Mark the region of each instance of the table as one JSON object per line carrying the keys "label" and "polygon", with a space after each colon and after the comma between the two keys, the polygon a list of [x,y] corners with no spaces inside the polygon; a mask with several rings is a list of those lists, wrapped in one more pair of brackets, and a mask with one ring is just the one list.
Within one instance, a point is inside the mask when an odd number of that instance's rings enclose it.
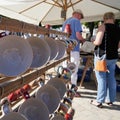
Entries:
{"label": "table", "polygon": [[[81,51],[80,53],[80,57],[84,57],[88,59],[87,60],[83,71],[82,77],[79,84],[80,88],[81,88],[84,81],[84,79],[86,75],[87,70],[90,66],[91,67],[94,69],[94,64],[93,66],[94,59],[93,61],[94,57],[94,53],[89,53]],[[95,81],[97,87],[97,82],[96,77],[94,71],[93,72],[93,77]],[[119,57],[118,61],[120,61],[120,51],[119,53]]]}
{"label": "table", "polygon": [[[91,67],[94,69],[93,62],[94,54],[93,53],[89,53],[83,52],[81,50],[80,57],[84,57],[88,59],[87,60],[83,71],[82,77],[80,81],[80,84],[79,85],[81,89],[83,82],[86,75],[87,70],[90,66]],[[97,86],[97,83],[96,78],[94,73],[93,71],[93,76],[96,84]]]}

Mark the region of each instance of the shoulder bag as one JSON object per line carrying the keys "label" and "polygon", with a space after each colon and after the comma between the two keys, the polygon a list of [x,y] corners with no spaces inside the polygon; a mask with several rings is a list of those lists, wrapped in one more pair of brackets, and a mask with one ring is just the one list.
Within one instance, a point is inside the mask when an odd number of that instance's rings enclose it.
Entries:
{"label": "shoulder bag", "polygon": [[107,72],[108,71],[107,67],[106,58],[106,38],[107,34],[105,30],[105,49],[104,54],[100,56],[100,49],[98,45],[97,53],[95,54],[96,60],[95,66],[95,70],[101,72]]}

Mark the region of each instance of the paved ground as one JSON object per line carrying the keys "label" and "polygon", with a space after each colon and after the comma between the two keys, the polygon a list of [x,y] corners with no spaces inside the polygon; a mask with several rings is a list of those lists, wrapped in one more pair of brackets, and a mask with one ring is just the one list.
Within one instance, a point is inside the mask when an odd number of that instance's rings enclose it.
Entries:
{"label": "paved ground", "polygon": [[74,110],[75,108],[75,114],[73,120],[119,120],[120,118],[120,92],[117,92],[117,97],[116,101],[113,106],[107,106],[105,103],[103,108],[98,108],[95,106],[90,104],[91,99],[95,99],[96,97],[96,92],[97,94],[95,82],[93,80],[89,82],[84,82],[83,84],[84,88],[80,88],[77,90],[81,93],[81,97],[79,98],[74,98],[73,101],[73,105],[72,103]]}
{"label": "paved ground", "polygon": [[83,82],[83,86],[82,88],[78,88],[78,92],[80,92],[81,96],[80,98],[74,98],[72,101],[72,105],[75,110],[75,114],[73,120],[119,120],[120,118],[120,92],[117,92],[117,97],[116,101],[113,106],[110,106],[112,107],[106,105],[105,103],[103,108],[97,108],[97,107],[90,104],[91,99],[95,99],[96,97],[97,92],[96,89],[96,85],[94,80],[90,80],[89,82]]}

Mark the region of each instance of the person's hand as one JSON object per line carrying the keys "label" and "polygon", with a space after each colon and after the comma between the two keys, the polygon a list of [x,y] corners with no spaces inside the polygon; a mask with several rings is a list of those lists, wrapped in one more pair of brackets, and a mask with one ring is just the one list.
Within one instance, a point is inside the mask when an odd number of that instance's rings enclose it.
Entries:
{"label": "person's hand", "polygon": [[92,36],[90,40],[92,42],[94,42],[96,37],[97,36]]}
{"label": "person's hand", "polygon": [[82,45],[86,40],[84,39],[82,39],[81,41]]}

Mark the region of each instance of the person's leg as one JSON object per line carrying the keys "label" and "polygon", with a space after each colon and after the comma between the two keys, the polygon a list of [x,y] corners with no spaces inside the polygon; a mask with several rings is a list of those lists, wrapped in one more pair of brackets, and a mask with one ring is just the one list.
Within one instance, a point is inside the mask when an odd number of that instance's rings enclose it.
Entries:
{"label": "person's leg", "polygon": [[108,86],[107,90],[106,101],[107,103],[112,102],[114,102],[116,97],[116,85],[115,72],[115,67],[117,60],[107,60],[107,63],[108,67],[107,65],[109,72],[107,74],[107,88]]}
{"label": "person's leg", "polygon": [[95,71],[96,76],[98,84],[97,89],[97,99],[96,97],[97,102],[102,103],[105,101],[106,93],[106,72],[101,72]]}
{"label": "person's leg", "polygon": [[77,86],[77,81],[78,75],[77,74],[80,62],[80,57],[79,52],[73,51],[71,51],[70,61],[74,63],[76,66],[75,71],[72,73],[71,78],[71,83],[76,86]]}
{"label": "person's leg", "polygon": [[[96,99],[98,103],[103,103],[105,101],[106,93],[106,72],[100,72],[95,70],[95,73],[98,85],[97,88],[97,98]],[[94,59],[94,67],[96,64],[96,56]]]}
{"label": "person's leg", "polygon": [[77,74],[80,62],[80,57],[79,52],[73,51],[71,51],[71,55],[70,60],[72,62],[76,65],[76,67],[74,71],[71,76],[71,89],[75,91],[75,93],[74,97],[80,97],[81,96],[79,92],[77,92],[78,87],[77,86],[77,82],[78,74]]}

